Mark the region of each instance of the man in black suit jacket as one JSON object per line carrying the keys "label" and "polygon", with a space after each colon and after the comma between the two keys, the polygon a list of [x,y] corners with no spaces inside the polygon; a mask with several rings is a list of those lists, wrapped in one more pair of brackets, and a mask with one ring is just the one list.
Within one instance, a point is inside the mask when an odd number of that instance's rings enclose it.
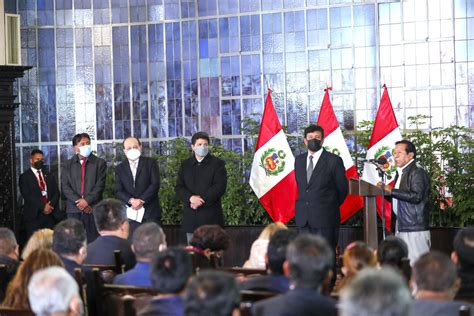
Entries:
{"label": "man in black suit jacket", "polygon": [[323,296],[320,292],[321,286],[331,278],[334,253],[324,239],[318,236],[307,234],[300,234],[296,239],[289,244],[287,251],[287,258],[284,264],[284,269],[285,275],[289,276],[291,286],[291,290],[283,294],[257,302],[252,310],[252,315],[257,316],[325,316],[337,315],[336,303],[333,299]]}
{"label": "man in black suit jacket", "polygon": [[[156,160],[152,158],[141,156],[142,150],[141,143],[139,139],[135,137],[128,137],[123,141],[124,150],[127,160],[119,164],[115,170],[115,196],[134,210],[138,210],[143,207],[145,211],[142,222],[156,222],[159,224],[161,215],[158,192],[160,187],[160,178],[158,165]],[[130,220],[130,234],[133,234],[133,230],[140,224],[136,221]]]}
{"label": "man in black suit jacket", "polygon": [[114,199],[106,199],[99,203],[94,209],[94,217],[97,228],[100,234],[98,238],[87,246],[87,256],[84,263],[91,264],[115,265],[114,250],[120,250],[125,269],[128,270],[134,267],[136,263],[135,256],[131,248],[131,242],[127,239],[129,234],[129,224],[126,213],[126,206],[119,201]]}
{"label": "man in black suit jacket", "polygon": [[30,155],[30,168],[20,175],[19,180],[19,188],[24,201],[24,212],[23,217],[25,226],[26,240],[38,229],[47,228],[52,229],[57,222],[61,219],[61,212],[58,204],[60,195],[57,183],[54,177],[49,174],[44,167],[44,155],[42,151],[38,149],[33,149]]}
{"label": "man in black suit jacket", "polygon": [[105,188],[106,176],[106,161],[92,154],[90,135],[83,133],[74,136],[72,141],[76,154],[65,163],[62,172],[62,192],[66,199],[66,208],[67,216],[82,221],[86,229],[87,235],[87,239],[90,243],[97,238],[98,234],[92,214],[94,206],[102,200],[102,195]]}
{"label": "man in black suit jacket", "polygon": [[177,197],[183,202],[184,206],[182,220],[182,228],[189,242],[195,229],[203,225],[210,225],[214,224],[224,226],[224,220],[221,202],[221,197],[225,194],[227,183],[227,174],[224,161],[211,155],[208,153],[209,137],[207,133],[203,132],[197,132],[191,138],[193,154],[189,159],[183,161],[179,170],[177,181],[175,189]]}
{"label": "man in black suit jacket", "polygon": [[308,152],[297,156],[295,160],[295,174],[298,190],[298,198],[295,205],[295,216],[296,224],[300,232],[305,232],[322,235],[327,241],[334,250],[338,241],[340,214],[339,208],[348,193],[348,182],[345,175],[345,170],[343,162],[340,157],[325,150],[322,146],[324,139],[324,129],[317,125],[310,125],[304,131],[304,142],[308,148]]}

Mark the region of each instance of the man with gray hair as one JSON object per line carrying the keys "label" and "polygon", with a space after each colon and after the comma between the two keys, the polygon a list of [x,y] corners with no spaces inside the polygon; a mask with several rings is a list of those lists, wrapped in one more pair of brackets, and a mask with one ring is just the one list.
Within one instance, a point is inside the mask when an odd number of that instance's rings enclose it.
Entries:
{"label": "man with gray hair", "polygon": [[53,266],[35,272],[29,282],[28,287],[28,296],[31,308],[36,315],[43,316],[49,315],[62,316],[83,315],[83,305],[79,293],[79,289],[77,283],[65,269],[57,266]]}
{"label": "man with gray hair", "polygon": [[114,280],[114,284],[139,286],[144,287],[152,287],[151,274],[150,276],[151,263],[158,253],[166,248],[166,237],[161,227],[157,224],[153,222],[149,222],[141,225],[134,231],[132,239],[132,250],[135,254],[137,262],[134,268],[124,273],[117,275]]}
{"label": "man with gray hair", "polygon": [[0,279],[0,302],[3,301],[6,290],[8,284],[15,274],[19,265],[19,247],[16,240],[14,233],[9,229],[4,227],[0,227],[0,264],[5,265],[6,269],[4,277]]}
{"label": "man with gray hair", "polygon": [[412,300],[406,282],[400,274],[395,272],[392,268],[387,267],[379,270],[373,269],[367,269],[363,270],[341,291],[340,302],[340,316],[404,316],[409,315],[409,309]]}

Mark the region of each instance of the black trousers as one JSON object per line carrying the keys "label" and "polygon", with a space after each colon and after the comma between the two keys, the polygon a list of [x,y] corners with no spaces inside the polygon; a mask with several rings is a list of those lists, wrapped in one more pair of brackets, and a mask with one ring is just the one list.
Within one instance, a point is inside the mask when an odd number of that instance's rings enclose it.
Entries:
{"label": "black trousers", "polygon": [[33,219],[29,219],[24,221],[25,233],[25,241],[28,241],[32,234],[37,230],[46,228],[53,229],[56,223],[56,220],[52,214],[47,215],[41,212],[37,215],[37,217]]}
{"label": "black trousers", "polygon": [[86,231],[87,239],[87,243],[90,243],[94,241],[99,235],[99,234],[96,227],[94,219],[93,214],[89,214],[82,212],[80,213],[67,213],[67,217],[69,218],[73,218],[77,219],[82,222]]}

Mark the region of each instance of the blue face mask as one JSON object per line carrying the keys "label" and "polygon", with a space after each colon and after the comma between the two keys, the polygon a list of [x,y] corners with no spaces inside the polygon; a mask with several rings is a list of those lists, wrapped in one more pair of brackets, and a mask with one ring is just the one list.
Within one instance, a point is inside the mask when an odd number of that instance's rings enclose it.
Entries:
{"label": "blue face mask", "polygon": [[198,146],[194,148],[194,151],[197,155],[201,157],[205,157],[208,154],[209,150],[208,146]]}
{"label": "blue face mask", "polygon": [[89,145],[85,145],[80,147],[79,148],[79,154],[84,157],[87,158],[89,157],[92,151],[91,146]]}

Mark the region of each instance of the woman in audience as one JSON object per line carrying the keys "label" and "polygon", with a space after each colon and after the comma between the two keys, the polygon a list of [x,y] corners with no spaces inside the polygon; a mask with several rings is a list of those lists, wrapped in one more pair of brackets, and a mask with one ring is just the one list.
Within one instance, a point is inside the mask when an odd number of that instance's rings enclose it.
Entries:
{"label": "woman in audience", "polygon": [[371,249],[364,243],[360,241],[356,241],[351,243],[345,248],[343,256],[343,264],[342,269],[343,277],[336,285],[335,292],[338,293],[344,287],[356,276],[358,272],[367,267],[375,267],[377,262],[376,257],[372,249]]}
{"label": "woman in audience", "polygon": [[46,228],[38,230],[31,236],[22,252],[22,260],[26,260],[26,259],[34,250],[39,249],[47,249],[52,250],[52,242],[53,230]]}
{"label": "woman in audience", "polygon": [[253,243],[251,247],[250,256],[248,260],[244,263],[243,267],[245,268],[266,269],[265,260],[265,256],[267,252],[268,243],[271,237],[275,232],[280,230],[287,229],[286,225],[280,222],[276,222],[268,225],[264,228],[257,239]]}
{"label": "woman in audience", "polygon": [[186,249],[193,252],[193,267],[196,272],[200,269],[211,268],[215,268],[217,264],[216,260],[222,258],[224,251],[229,247],[230,241],[229,235],[218,225],[205,225],[198,227],[194,232],[190,244]]}
{"label": "woman in audience", "polygon": [[52,266],[57,266],[64,267],[64,266],[59,256],[52,251],[47,249],[37,249],[27,256],[26,260],[19,267],[15,276],[7,287],[6,295],[4,300],[2,306],[18,309],[30,309],[28,298],[28,284],[33,273],[44,268]]}

